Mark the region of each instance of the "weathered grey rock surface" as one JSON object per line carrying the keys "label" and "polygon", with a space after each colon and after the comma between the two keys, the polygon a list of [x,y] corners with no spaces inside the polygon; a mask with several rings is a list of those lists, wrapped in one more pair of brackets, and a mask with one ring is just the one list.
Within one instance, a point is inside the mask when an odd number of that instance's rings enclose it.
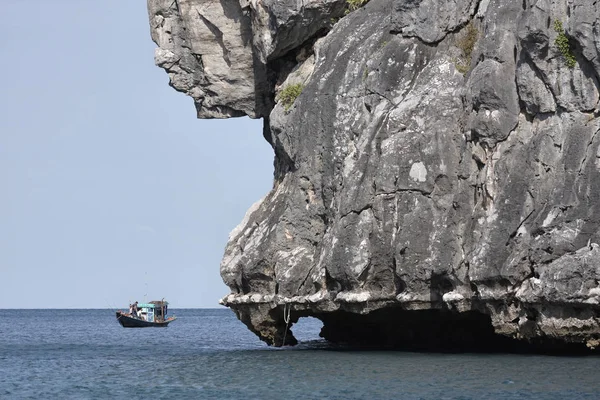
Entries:
{"label": "weathered grey rock surface", "polygon": [[[329,340],[419,348],[518,348],[555,349],[597,348],[600,344],[600,113],[600,5],[591,0],[458,0],[450,2],[423,0],[373,0],[344,17],[345,0],[148,0],[152,37],[157,42],[156,63],[168,71],[173,87],[193,96],[200,118],[240,116],[265,117],[264,135],[275,151],[275,183],[272,191],[248,211],[245,219],[231,234],[221,266],[221,275],[232,292],[221,300],[262,340],[275,345],[296,343],[290,328],[300,317],[313,316],[324,321],[322,335]],[[285,106],[277,94],[295,82],[304,88],[291,107]],[[554,41],[563,33],[577,62],[572,69]],[[557,32],[556,20],[563,24],[564,32]]]}

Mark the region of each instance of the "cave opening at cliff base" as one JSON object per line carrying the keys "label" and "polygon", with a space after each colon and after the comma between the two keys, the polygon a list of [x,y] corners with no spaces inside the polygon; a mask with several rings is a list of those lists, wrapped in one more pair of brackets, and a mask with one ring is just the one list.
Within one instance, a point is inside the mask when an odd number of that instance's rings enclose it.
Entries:
{"label": "cave opening at cliff base", "polygon": [[315,317],[309,317],[303,317],[299,318],[298,322],[294,323],[292,331],[293,332],[293,336],[297,339],[299,343],[316,341],[323,339],[319,336],[323,326],[323,324],[321,320]]}
{"label": "cave opening at cliff base", "polygon": [[[459,313],[445,309],[407,310],[396,307],[390,307],[377,310],[364,314],[339,310],[334,312],[315,314],[314,317],[322,321],[323,326],[319,335],[332,345],[358,349],[418,351],[423,352],[480,352],[491,353],[500,352],[523,353],[576,354],[590,353],[583,343],[569,343],[549,338],[539,338],[529,341],[515,339],[495,333],[490,316],[475,310]],[[311,320],[306,326],[315,329],[317,325]],[[301,332],[294,323],[293,331]]]}

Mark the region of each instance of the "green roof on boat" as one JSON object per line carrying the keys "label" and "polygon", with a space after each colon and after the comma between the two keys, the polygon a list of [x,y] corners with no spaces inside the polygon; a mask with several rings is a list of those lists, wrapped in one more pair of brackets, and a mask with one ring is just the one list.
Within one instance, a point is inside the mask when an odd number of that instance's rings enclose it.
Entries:
{"label": "green roof on boat", "polygon": [[154,302],[146,303],[138,303],[137,307],[140,308],[159,308],[163,306],[167,306],[168,304],[168,302],[164,301],[165,302],[157,301],[152,301]]}

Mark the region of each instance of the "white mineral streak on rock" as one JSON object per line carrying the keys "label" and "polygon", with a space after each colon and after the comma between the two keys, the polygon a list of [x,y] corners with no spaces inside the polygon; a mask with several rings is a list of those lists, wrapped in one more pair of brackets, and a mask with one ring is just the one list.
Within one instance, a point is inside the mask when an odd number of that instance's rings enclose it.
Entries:
{"label": "white mineral streak on rock", "polygon": [[396,296],[396,300],[401,303],[429,303],[430,299],[430,298],[427,294],[421,293],[417,293],[403,292]]}
{"label": "white mineral streak on rock", "polygon": [[440,171],[442,174],[446,174],[448,172],[447,170],[447,166],[442,158],[440,165]]}
{"label": "white mineral streak on rock", "polygon": [[344,160],[343,173],[343,177],[349,177],[353,173],[355,173],[355,166],[357,159],[357,151],[356,146],[352,141],[347,144],[346,156]]}
{"label": "white mineral streak on rock", "polygon": [[465,297],[461,294],[455,291],[453,291],[451,292],[445,293],[443,296],[443,300],[444,302],[449,303],[463,300],[464,298]]}
{"label": "white mineral streak on rock", "polygon": [[596,297],[600,297],[600,287],[595,287],[597,288],[592,288],[590,289],[588,294],[591,298],[593,296]]}
{"label": "white mineral streak on rock", "polygon": [[180,59],[181,57],[177,55],[170,50],[165,49],[161,48],[156,48],[155,51],[155,57],[154,55],[155,64],[166,69],[172,68]]}
{"label": "white mineral streak on rock", "polygon": [[294,273],[294,269],[300,264],[304,262],[310,262],[314,260],[310,250],[304,247],[299,246],[290,251],[278,251],[276,254],[277,263],[276,268],[277,276],[289,279]]}
{"label": "white mineral streak on rock", "polygon": [[495,208],[493,207],[493,203],[492,203],[488,212],[487,213],[488,215],[485,221],[489,224],[493,223],[497,220],[498,216],[497,212],[495,212]]}
{"label": "white mineral streak on rock", "polygon": [[252,204],[250,208],[246,212],[241,222],[230,232],[229,237],[230,241],[236,240],[240,234],[246,227],[250,218],[254,212],[258,210],[263,203],[266,197],[264,197]]}
{"label": "white mineral streak on rock", "polygon": [[550,225],[554,220],[560,212],[560,209],[556,208],[553,208],[548,214],[542,223],[542,227],[546,227]]}
{"label": "white mineral streak on rock", "polygon": [[531,278],[524,281],[516,292],[516,296],[519,300],[533,303],[537,301],[542,289],[542,283],[540,279],[536,278]]}
{"label": "white mineral streak on rock", "polygon": [[248,303],[250,301],[251,297],[251,295],[247,294],[245,295],[243,295],[236,298],[237,302],[242,303]]}
{"label": "white mineral streak on rock", "polygon": [[426,182],[427,178],[427,170],[425,166],[422,162],[418,162],[413,164],[412,165],[409,174],[410,178],[414,180],[416,182]]}
{"label": "white mineral streak on rock", "polygon": [[250,296],[250,301],[254,303],[258,303],[262,301],[263,297],[262,295],[258,294],[254,294]]}
{"label": "white mineral streak on rock", "polygon": [[477,12],[477,17],[481,19],[485,17],[488,6],[489,6],[490,0],[481,0],[479,4],[478,13]]}
{"label": "white mineral streak on rock", "polygon": [[334,300],[337,301],[351,303],[359,303],[369,301],[371,298],[371,293],[367,291],[351,291],[347,292],[339,292]]}
{"label": "white mineral streak on rock", "polygon": [[352,252],[351,258],[351,262],[350,267],[356,276],[359,276],[364,270],[368,266],[369,260],[368,240],[365,237],[360,243],[358,247],[352,248],[347,250]]}
{"label": "white mineral streak on rock", "polygon": [[577,236],[579,235],[584,224],[584,220],[578,219],[573,222],[574,223],[566,224],[561,227],[553,228],[550,233],[554,239],[561,243],[568,243],[574,241]]}
{"label": "white mineral streak on rock", "polygon": [[[220,264],[221,274],[225,282],[230,283],[237,280],[237,273],[242,257],[242,251],[240,251],[239,247],[235,246],[231,251],[226,251]],[[246,227],[251,217],[261,206],[264,200],[264,198],[254,203],[246,213],[243,220],[237,227],[233,229],[229,236],[229,243],[235,243],[239,240],[241,236],[244,236],[243,231]],[[261,235],[267,228],[267,226],[263,224],[264,229],[258,230],[257,235]],[[246,234],[249,232],[246,229]]]}
{"label": "white mineral streak on rock", "polygon": [[223,298],[219,300],[219,304],[224,305],[226,305],[232,302],[235,296],[236,295],[230,294],[223,297]]}
{"label": "white mineral streak on rock", "polygon": [[295,296],[291,298],[290,302],[292,303],[299,304],[303,304],[307,302],[306,296]]}
{"label": "white mineral streak on rock", "polygon": [[409,302],[414,300],[414,294],[405,292],[397,295],[396,299],[400,302]]}
{"label": "white mineral streak on rock", "polygon": [[329,298],[329,292],[325,291],[320,291],[310,296],[308,296],[307,301],[311,303],[317,303],[321,301],[325,300]]}

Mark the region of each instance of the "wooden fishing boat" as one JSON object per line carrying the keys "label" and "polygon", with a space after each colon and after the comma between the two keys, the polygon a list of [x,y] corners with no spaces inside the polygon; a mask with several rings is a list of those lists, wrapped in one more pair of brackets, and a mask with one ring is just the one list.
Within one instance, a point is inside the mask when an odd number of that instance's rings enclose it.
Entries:
{"label": "wooden fishing boat", "polygon": [[169,323],[173,322],[177,317],[167,317],[168,302],[164,301],[152,301],[148,303],[135,303],[135,307],[130,306],[130,312],[128,313],[118,310],[116,313],[116,317],[118,321],[123,327],[130,328],[157,327],[167,327]]}

